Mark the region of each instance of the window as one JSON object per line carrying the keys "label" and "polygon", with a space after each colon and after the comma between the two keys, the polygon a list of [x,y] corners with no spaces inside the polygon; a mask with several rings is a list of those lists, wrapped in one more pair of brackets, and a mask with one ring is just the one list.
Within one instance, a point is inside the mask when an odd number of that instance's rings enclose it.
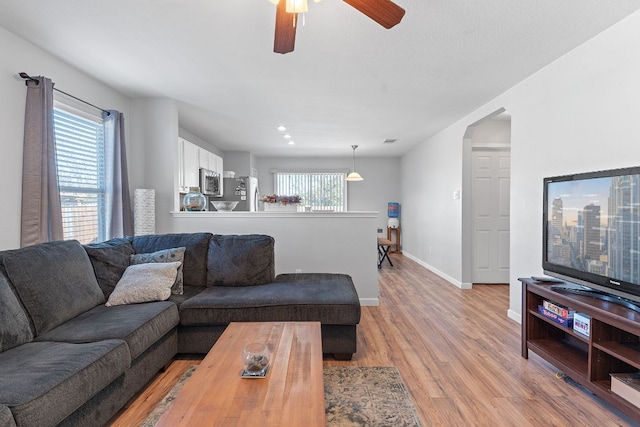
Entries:
{"label": "window", "polygon": [[347,211],[346,182],[346,173],[342,172],[275,172],[275,190],[276,194],[289,196],[294,195],[299,195],[302,199],[302,205],[309,206],[313,210],[340,211]]}
{"label": "window", "polygon": [[64,240],[75,239],[84,244],[96,241],[103,241],[105,234],[105,185],[104,132],[102,119],[71,108],[57,102],[54,109],[54,129],[57,167],[62,210]]}

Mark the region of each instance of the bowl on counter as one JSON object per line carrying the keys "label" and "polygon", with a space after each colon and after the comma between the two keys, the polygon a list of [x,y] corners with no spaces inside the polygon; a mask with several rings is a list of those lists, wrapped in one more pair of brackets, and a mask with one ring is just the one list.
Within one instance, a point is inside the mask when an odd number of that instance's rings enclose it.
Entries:
{"label": "bowl on counter", "polygon": [[237,207],[238,201],[211,201],[212,206],[218,211],[225,212],[230,212]]}

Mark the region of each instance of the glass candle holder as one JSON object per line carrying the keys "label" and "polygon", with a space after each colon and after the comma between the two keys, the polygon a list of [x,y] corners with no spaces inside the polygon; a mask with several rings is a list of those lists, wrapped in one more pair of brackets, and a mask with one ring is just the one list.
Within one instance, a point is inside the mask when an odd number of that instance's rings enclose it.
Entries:
{"label": "glass candle holder", "polygon": [[255,376],[259,377],[265,375],[268,369],[270,361],[270,352],[267,344],[261,343],[249,343],[243,349],[241,358],[243,369],[243,376]]}

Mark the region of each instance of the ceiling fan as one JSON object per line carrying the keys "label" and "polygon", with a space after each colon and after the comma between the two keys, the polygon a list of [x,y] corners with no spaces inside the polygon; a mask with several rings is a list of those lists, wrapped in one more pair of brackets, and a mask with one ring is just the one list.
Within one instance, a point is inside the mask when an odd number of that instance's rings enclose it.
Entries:
{"label": "ceiling fan", "polygon": [[[284,54],[288,53],[293,51],[295,46],[296,24],[299,13],[303,13],[307,11],[307,0],[269,0],[273,3],[277,5],[274,44],[274,52]],[[404,9],[389,0],[342,0],[387,29],[389,29],[398,24],[402,19],[405,13]],[[321,0],[315,0],[316,3]]]}

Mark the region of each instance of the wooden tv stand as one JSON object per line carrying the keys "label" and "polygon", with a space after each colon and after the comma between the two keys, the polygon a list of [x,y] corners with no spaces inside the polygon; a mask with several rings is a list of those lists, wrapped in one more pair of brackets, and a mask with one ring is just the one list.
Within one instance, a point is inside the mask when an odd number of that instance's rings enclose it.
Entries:
{"label": "wooden tv stand", "polygon": [[[620,305],[586,296],[561,293],[551,290],[552,286],[562,284],[536,281],[530,278],[521,278],[522,286],[522,357],[528,358],[528,352],[532,351],[604,400],[637,422],[640,422],[640,409],[612,392],[610,373],[640,372],[640,313]],[[591,317],[590,336],[587,337],[555,322],[538,313],[538,305],[542,305],[545,299],[575,310]]]}

